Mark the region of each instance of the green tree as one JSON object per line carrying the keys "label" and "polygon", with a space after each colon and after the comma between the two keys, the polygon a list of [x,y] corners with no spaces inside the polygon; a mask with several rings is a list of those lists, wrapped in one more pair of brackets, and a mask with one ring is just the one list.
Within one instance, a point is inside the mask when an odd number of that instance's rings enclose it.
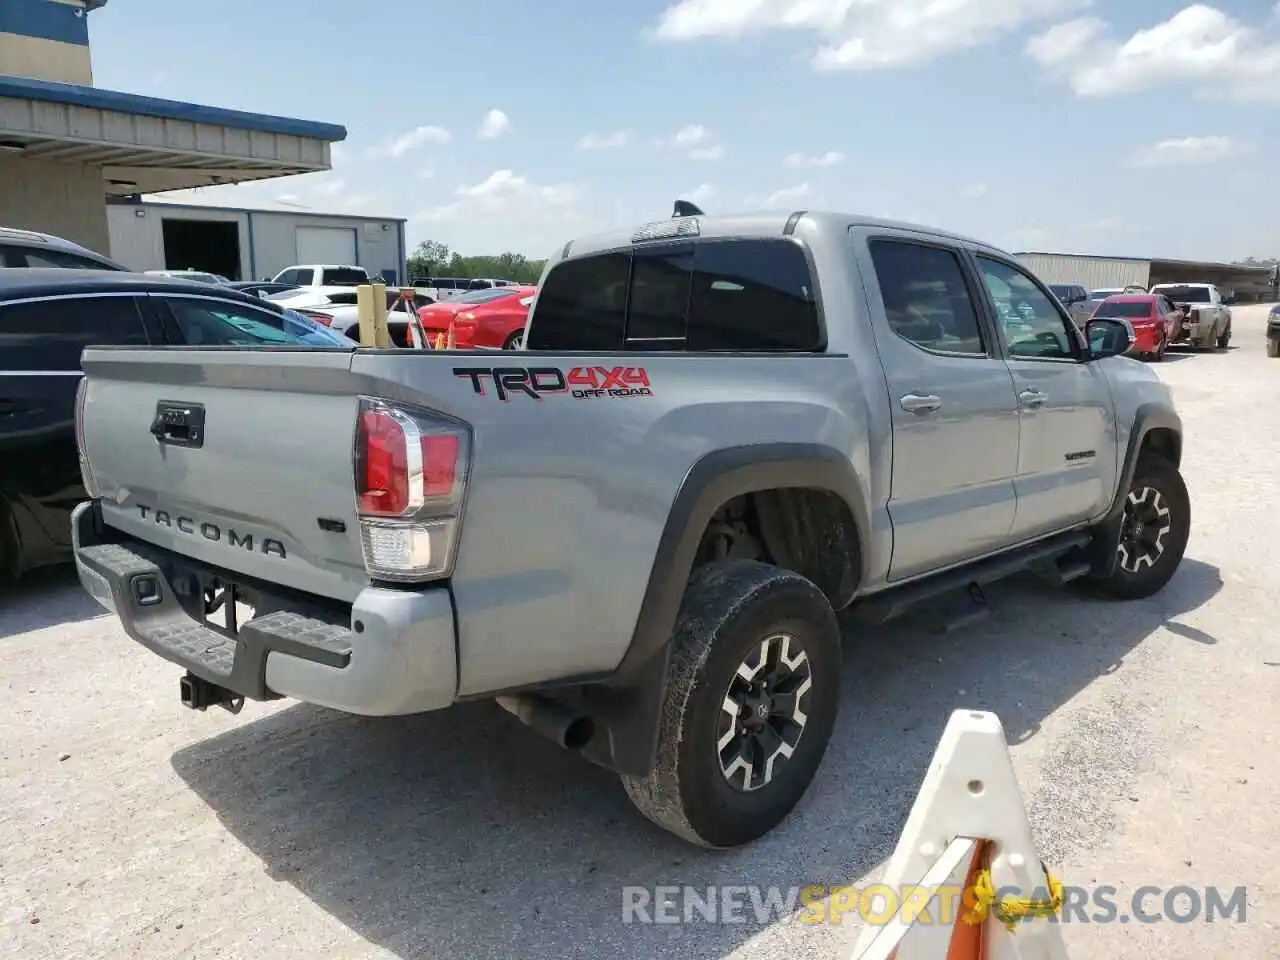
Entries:
{"label": "green tree", "polygon": [[438,241],[423,241],[408,259],[408,273],[410,279],[442,276],[470,278],[478,277],[503,279],[526,284],[537,284],[545,265],[546,260],[530,260],[521,254],[510,252],[494,255],[464,256]]}

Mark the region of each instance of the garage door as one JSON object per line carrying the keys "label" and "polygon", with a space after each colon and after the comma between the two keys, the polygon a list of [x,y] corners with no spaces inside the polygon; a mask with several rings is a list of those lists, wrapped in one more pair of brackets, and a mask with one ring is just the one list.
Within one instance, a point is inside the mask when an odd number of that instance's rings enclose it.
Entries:
{"label": "garage door", "polygon": [[300,226],[296,228],[297,263],[306,264],[357,265],[356,229],[352,228],[343,228]]}

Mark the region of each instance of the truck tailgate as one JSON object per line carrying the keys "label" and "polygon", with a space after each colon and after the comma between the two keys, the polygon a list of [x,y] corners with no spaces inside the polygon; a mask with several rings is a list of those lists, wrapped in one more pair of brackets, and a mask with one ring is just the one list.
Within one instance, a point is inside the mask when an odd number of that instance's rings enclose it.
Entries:
{"label": "truck tailgate", "polygon": [[[87,384],[82,415],[83,444],[106,524],[122,532],[216,566],[334,599],[352,601],[367,581],[355,513],[352,454],[358,399],[349,370],[352,354],[343,350],[90,348],[82,355]],[[161,442],[151,432],[160,410],[190,408],[203,406],[204,425],[198,446]]]}

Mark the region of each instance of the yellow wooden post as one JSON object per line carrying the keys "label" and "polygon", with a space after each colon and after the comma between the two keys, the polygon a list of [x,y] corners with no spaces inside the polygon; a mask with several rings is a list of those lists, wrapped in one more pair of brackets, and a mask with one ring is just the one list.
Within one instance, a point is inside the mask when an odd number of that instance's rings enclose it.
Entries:
{"label": "yellow wooden post", "polygon": [[375,282],[373,284],[375,345],[380,348],[387,348],[392,345],[389,334],[388,325],[388,315],[386,297],[386,283]]}
{"label": "yellow wooden post", "polygon": [[391,346],[387,322],[386,284],[376,283],[357,286],[357,312],[361,345],[386,348]]}
{"label": "yellow wooden post", "polygon": [[375,301],[374,288],[372,284],[362,284],[357,287],[357,310],[359,337],[359,341],[362,346],[374,346],[376,342],[375,337]]}

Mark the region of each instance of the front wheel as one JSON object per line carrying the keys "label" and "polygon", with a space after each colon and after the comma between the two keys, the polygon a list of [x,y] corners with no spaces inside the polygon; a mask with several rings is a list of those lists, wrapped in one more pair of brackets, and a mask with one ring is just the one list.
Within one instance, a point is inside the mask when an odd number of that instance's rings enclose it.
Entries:
{"label": "front wheel", "polygon": [[1139,458],[1125,501],[1115,564],[1111,575],[1094,583],[1095,588],[1105,595],[1120,599],[1139,599],[1151,596],[1163,589],[1175,573],[1183,558],[1190,531],[1190,503],[1185,484],[1177,468],[1164,457],[1149,455]]}
{"label": "front wheel", "polygon": [[814,584],[799,574],[753,560],[712,562],[695,570],[687,587],[674,634],[654,767],[645,777],[623,775],[623,786],[634,805],[654,823],[696,845],[715,848],[733,848],[765,835],[785,819],[803,796],[823,759],[839,707],[841,662],[840,633],[830,602]]}
{"label": "front wheel", "polygon": [[1228,347],[1231,337],[1231,328],[1229,322],[1217,340],[1217,347],[1220,349],[1225,349]]}

